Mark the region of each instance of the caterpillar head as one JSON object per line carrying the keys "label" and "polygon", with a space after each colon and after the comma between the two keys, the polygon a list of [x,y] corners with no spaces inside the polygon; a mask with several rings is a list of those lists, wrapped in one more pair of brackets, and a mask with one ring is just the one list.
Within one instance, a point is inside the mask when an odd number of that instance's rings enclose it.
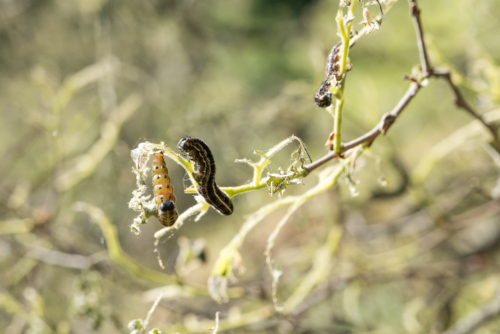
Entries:
{"label": "caterpillar head", "polygon": [[168,200],[167,200],[161,203],[159,208],[161,212],[171,211],[175,209],[175,205],[172,201]]}
{"label": "caterpillar head", "polygon": [[330,92],[328,92],[318,97],[317,95],[315,98],[315,103],[318,107],[325,108],[331,105],[332,103],[332,96]]}
{"label": "caterpillar head", "polygon": [[189,140],[192,138],[188,137],[185,137],[180,140],[178,144],[178,149],[183,152],[185,152],[189,150],[191,146],[191,144]]}

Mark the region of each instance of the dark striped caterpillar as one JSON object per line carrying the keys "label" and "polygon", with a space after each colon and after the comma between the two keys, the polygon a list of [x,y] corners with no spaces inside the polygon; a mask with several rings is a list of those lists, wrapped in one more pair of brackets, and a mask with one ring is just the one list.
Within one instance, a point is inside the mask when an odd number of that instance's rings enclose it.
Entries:
{"label": "dark striped caterpillar", "polygon": [[187,154],[197,165],[198,170],[192,174],[198,184],[197,191],[205,200],[209,204],[213,206],[218,212],[224,215],[231,215],[233,212],[233,203],[226,193],[219,188],[215,181],[216,165],[212,154],[207,144],[200,139],[191,137],[181,138],[178,144],[178,149],[182,152]]}
{"label": "dark striped caterpillar", "polygon": [[162,152],[155,154],[153,162],[153,181],[155,201],[158,207],[158,219],[160,223],[167,227],[174,225],[178,217],[178,214],[175,203],[175,197],[173,194],[173,188],[170,183],[170,179]]}
{"label": "dark striped caterpillar", "polygon": [[331,86],[333,77],[337,83],[341,80],[340,71],[340,51],[342,42],[338,42],[332,49],[328,57],[325,72],[325,76],[323,81],[321,85],[315,95],[315,104],[319,107],[326,108],[332,104],[332,96],[329,90]]}

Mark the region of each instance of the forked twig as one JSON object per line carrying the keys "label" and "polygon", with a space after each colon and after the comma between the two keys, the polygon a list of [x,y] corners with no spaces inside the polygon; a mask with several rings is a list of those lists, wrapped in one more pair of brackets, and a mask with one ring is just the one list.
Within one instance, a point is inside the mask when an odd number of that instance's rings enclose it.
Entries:
{"label": "forked twig", "polygon": [[[407,91],[392,111],[383,115],[380,121],[373,129],[361,136],[349,142],[342,145],[341,153],[365,143],[371,144],[380,134],[385,134],[416,94],[422,86],[416,82],[412,81]],[[332,151],[326,155],[312,163],[307,165],[304,165],[305,175],[307,175],[317,168],[329,161],[340,156],[336,152]]]}
{"label": "forked twig", "polygon": [[460,108],[464,109],[472,116],[480,121],[491,133],[495,142],[499,144],[499,139],[496,125],[486,122],[483,117],[472,108],[465,100],[459,89],[452,81],[450,71],[446,69],[434,69],[429,59],[426,45],[424,39],[424,35],[420,15],[421,11],[417,5],[417,0],[408,0],[410,8],[410,13],[413,19],[414,24],[417,37],[417,41],[421,63],[422,71],[424,78],[428,78],[433,77],[445,79],[455,95],[455,104]]}

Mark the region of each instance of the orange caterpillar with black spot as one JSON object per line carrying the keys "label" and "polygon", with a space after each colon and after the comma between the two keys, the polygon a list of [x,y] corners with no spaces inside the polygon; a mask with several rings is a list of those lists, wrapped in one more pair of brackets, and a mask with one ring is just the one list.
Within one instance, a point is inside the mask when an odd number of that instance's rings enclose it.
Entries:
{"label": "orange caterpillar with black spot", "polygon": [[170,179],[163,155],[163,151],[159,153],[156,153],[153,162],[153,181],[155,201],[158,207],[158,219],[160,223],[167,227],[173,226],[178,217],[178,214],[175,203],[175,197],[173,194],[173,188],[170,183]]}

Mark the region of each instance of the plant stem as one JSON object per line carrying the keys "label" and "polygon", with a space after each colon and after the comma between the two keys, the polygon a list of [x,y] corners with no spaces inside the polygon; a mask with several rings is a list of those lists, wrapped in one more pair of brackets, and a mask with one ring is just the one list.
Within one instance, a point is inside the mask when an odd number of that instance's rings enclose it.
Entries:
{"label": "plant stem", "polygon": [[[340,156],[342,148],[341,141],[341,130],[342,114],[344,102],[344,98],[338,99],[335,108],[334,126],[335,140],[334,145],[335,153],[336,153]],[[344,88],[342,84],[340,91],[343,95]]]}
{"label": "plant stem", "polygon": [[342,56],[340,62],[340,74],[342,78],[341,81],[336,104],[335,108],[334,131],[335,135],[334,144],[334,149],[336,153],[340,155],[342,150],[341,139],[341,131],[342,115],[344,103],[344,92],[347,68],[347,63],[349,48],[349,41],[352,24],[354,17],[354,13],[357,1],[353,1],[349,7],[347,19],[346,23],[344,23],[342,9],[340,6],[336,19],[338,25],[338,29],[342,40]]}

